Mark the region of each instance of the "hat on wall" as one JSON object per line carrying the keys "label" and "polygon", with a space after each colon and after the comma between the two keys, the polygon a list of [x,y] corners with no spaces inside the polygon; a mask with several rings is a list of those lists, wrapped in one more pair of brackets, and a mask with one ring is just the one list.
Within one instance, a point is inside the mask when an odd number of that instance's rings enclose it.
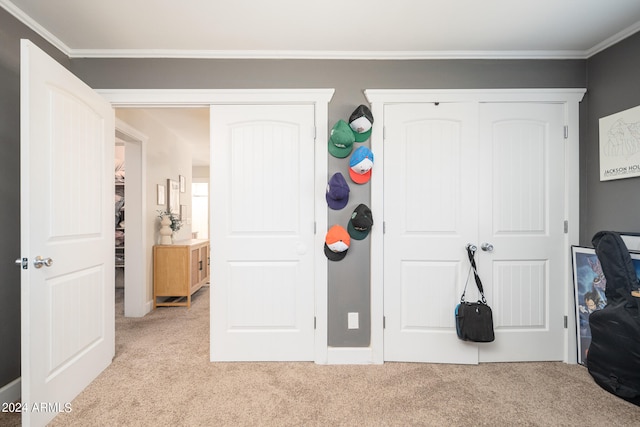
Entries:
{"label": "hat on wall", "polygon": [[324,248],[324,252],[327,258],[332,261],[341,261],[346,255],[350,245],[350,237],[347,231],[341,225],[333,225],[328,231],[326,235]]}
{"label": "hat on wall", "polygon": [[330,179],[327,186],[326,199],[329,207],[335,210],[339,210],[345,207],[349,200],[349,195],[350,189],[343,175],[339,172],[336,172]]}
{"label": "hat on wall", "polygon": [[362,142],[367,140],[371,136],[372,125],[374,121],[372,113],[368,107],[364,105],[360,105],[354,110],[349,119],[349,124],[353,132],[356,142]]}
{"label": "hat on wall", "polygon": [[363,184],[369,181],[371,176],[371,170],[373,166],[374,156],[370,149],[364,146],[362,146],[355,150],[350,159],[350,167],[349,171],[350,177],[356,184]]}
{"label": "hat on wall", "polygon": [[351,237],[356,240],[362,240],[367,237],[373,225],[373,217],[370,208],[364,204],[359,204],[352,213],[347,229],[350,236]]}
{"label": "hat on wall", "polygon": [[349,126],[344,120],[340,120],[335,123],[331,131],[328,146],[328,150],[333,157],[341,158],[345,158],[351,153],[355,139],[354,135]]}

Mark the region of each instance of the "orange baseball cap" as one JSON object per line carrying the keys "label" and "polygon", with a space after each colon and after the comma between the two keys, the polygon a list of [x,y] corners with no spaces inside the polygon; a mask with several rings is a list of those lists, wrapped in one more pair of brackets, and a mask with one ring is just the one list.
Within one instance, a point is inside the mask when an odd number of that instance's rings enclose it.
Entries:
{"label": "orange baseball cap", "polygon": [[342,260],[346,255],[349,248],[351,239],[346,229],[339,225],[333,225],[328,231],[326,235],[324,250],[326,256],[329,260],[336,261]]}

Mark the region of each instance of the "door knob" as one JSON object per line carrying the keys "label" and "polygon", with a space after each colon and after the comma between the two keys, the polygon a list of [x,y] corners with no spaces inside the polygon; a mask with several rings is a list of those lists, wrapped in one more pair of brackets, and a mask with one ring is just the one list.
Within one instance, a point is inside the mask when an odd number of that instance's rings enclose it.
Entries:
{"label": "door knob", "polygon": [[38,256],[34,259],[33,264],[34,262],[34,267],[38,269],[43,267],[42,266],[50,267],[53,263],[53,260],[50,258],[43,258],[40,256]]}
{"label": "door knob", "polygon": [[481,244],[481,249],[486,252],[492,252],[494,248],[492,244],[485,242]]}
{"label": "door knob", "polygon": [[470,250],[475,253],[477,251],[477,247],[473,244],[472,243],[468,243],[465,247],[465,248]]}

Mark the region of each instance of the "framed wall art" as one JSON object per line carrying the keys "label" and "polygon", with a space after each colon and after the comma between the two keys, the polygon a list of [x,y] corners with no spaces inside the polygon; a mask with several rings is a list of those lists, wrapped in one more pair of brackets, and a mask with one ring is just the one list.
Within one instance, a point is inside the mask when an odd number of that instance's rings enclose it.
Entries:
{"label": "framed wall art", "polygon": [[637,131],[640,124],[640,105],[599,119],[599,145],[600,177],[601,181],[629,178],[640,176],[640,138]]}
{"label": "framed wall art", "polygon": [[181,193],[185,193],[186,191],[186,179],[183,175],[179,175],[179,179],[180,191]]}
{"label": "framed wall art", "polygon": [[157,205],[165,205],[166,203],[166,188],[164,184],[158,184],[157,187]]}
{"label": "framed wall art", "polygon": [[179,182],[175,180],[169,179],[167,181],[167,209],[168,211],[177,215],[179,214],[180,207],[179,192]]}

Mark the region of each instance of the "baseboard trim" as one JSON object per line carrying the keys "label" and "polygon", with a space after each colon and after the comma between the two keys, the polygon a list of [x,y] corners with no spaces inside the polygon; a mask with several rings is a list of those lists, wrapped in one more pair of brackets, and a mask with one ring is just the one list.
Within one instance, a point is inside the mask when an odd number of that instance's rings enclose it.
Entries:
{"label": "baseboard trim", "polygon": [[328,347],[327,364],[350,364],[354,365],[371,364],[377,364],[374,362],[372,349],[369,347]]}
{"label": "baseboard trim", "polygon": [[15,402],[20,400],[21,394],[21,377],[18,378],[4,386],[0,390],[0,402],[7,403]]}

